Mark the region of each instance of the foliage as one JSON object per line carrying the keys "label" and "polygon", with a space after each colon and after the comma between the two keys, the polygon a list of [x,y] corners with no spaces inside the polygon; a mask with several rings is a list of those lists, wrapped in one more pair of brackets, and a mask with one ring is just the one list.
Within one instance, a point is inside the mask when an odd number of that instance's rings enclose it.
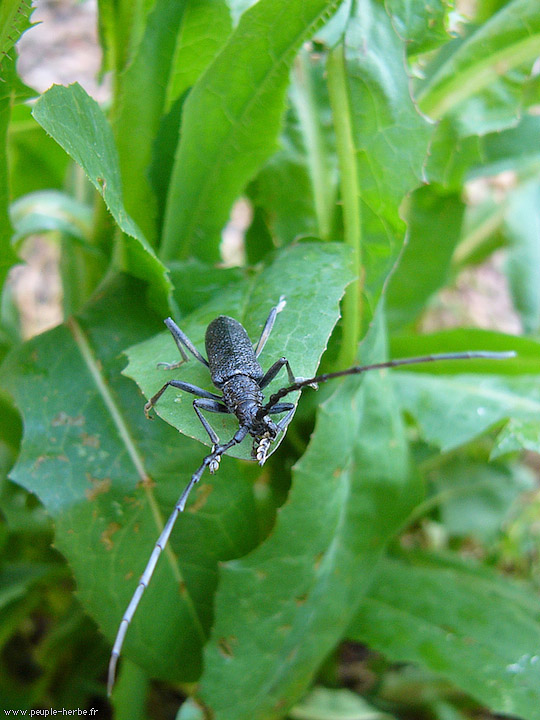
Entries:
{"label": "foliage", "polygon": [[[158,0],[135,4],[100,0],[98,18],[105,68],[113,73],[111,102],[105,112],[78,84],[48,89],[30,108],[22,102],[34,93],[18,79],[13,43],[28,26],[31,8],[24,2],[5,2],[0,13],[2,50],[0,96],[0,278],[3,282],[27,238],[38,231],[60,246],[64,323],[25,342],[8,283],[4,287],[0,333],[0,467],[1,479],[0,694],[7,709],[106,707],[104,683],[109,646],[160,529],[209,444],[187,397],[168,390],[148,423],[141,407],[169,376],[211,388],[207,370],[193,361],[168,375],[156,362],[175,360],[176,349],[161,320],[171,314],[202,351],[205,327],[219,313],[237,317],[255,342],[270,309],[283,294],[287,302],[261,358],[264,367],[286,354],[297,376],[340,369],[354,362],[469,349],[517,350],[516,360],[429,364],[406,372],[373,373],[305,391],[287,435],[262,469],[250,462],[247,440],[195,488],[129,629],[112,704],[115,717],[163,717],[164,687],[176,692],[179,719],[236,720],[382,718],[471,718],[488,711],[536,720],[540,703],[540,623],[537,484],[522,452],[540,453],[540,277],[537,197],[540,190],[538,80],[532,68],[540,53],[540,11],[528,0],[476,3],[476,16],[456,26],[456,13],[442,0],[257,0]],[[462,269],[490,257],[499,247],[506,247],[506,276],[525,337],[465,327],[424,333],[424,320]],[[222,234],[234,204],[242,196],[251,208],[242,261],[224,268]],[[342,652],[360,652],[363,671],[344,689]],[[216,416],[211,422],[222,439],[234,432],[235,418]]]}

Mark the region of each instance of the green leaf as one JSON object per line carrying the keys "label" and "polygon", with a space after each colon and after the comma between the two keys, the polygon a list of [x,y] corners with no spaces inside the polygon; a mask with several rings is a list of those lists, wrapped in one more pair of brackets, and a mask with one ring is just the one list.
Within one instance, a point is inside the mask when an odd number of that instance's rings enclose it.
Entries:
{"label": "green leaf", "polygon": [[392,720],[392,716],[376,709],[357,694],[344,688],[339,690],[320,687],[315,687],[305,699],[291,709],[289,716],[292,720]]}
{"label": "green leaf", "polygon": [[[229,720],[279,719],[306,689],[315,671],[341,637],[367,589],[387,540],[397,531],[416,499],[417,486],[409,471],[405,432],[387,378],[373,372],[361,380],[348,378],[321,407],[308,450],[293,470],[293,486],[270,537],[250,555],[223,566],[216,601],[216,622],[205,652],[205,670],[201,679],[199,696],[211,713]],[[380,356],[380,346],[369,359]]]}
{"label": "green leaf", "polygon": [[11,209],[12,220],[15,227],[14,242],[18,242],[29,235],[54,231],[68,234],[87,245],[90,251],[99,252],[89,244],[88,240],[91,234],[91,226],[92,212],[90,207],[61,192],[51,190],[39,192],[34,192],[21,197],[12,204]]}
{"label": "green leaf", "polygon": [[289,243],[300,235],[313,235],[325,240],[330,239],[335,222],[337,185],[337,159],[335,153],[335,144],[327,89],[324,76],[325,68],[322,58],[311,57],[306,50],[301,50],[292,74],[292,82],[289,94],[289,103],[280,140],[280,150],[274,154],[258,175],[250,189],[250,196],[257,207],[264,208],[267,220],[279,244]]}
{"label": "green leaf", "polygon": [[426,175],[430,182],[440,184],[448,190],[461,193],[463,183],[470,169],[482,163],[482,150],[481,146],[482,138],[475,136],[462,137],[460,130],[454,117],[448,116],[441,119],[434,132],[429,155],[426,162]]}
{"label": "green leaf", "polygon": [[148,14],[151,10],[155,0],[144,0],[134,3],[130,0],[98,0],[98,24],[99,38],[103,53],[102,72],[112,71],[118,75],[122,73],[132,60],[142,36]]}
{"label": "green leaf", "polygon": [[[4,0],[0,6],[0,55],[6,56],[13,47],[22,33],[31,27],[30,18],[33,11],[31,0]],[[0,69],[2,69],[4,58],[0,63]]]}
{"label": "green leaf", "polygon": [[54,233],[54,239],[59,241],[61,247],[60,264],[62,283],[62,303],[65,317],[76,312],[91,295],[101,280],[108,266],[108,258],[92,241],[92,211],[90,207],[61,192],[51,190],[31,193],[21,197],[13,203],[11,209],[12,221],[15,227],[14,242],[21,242],[27,236],[39,233]]}
{"label": "green leaf", "polygon": [[514,468],[497,463],[489,463],[464,456],[450,457],[441,467],[430,473],[436,494],[430,499],[429,504],[437,503],[442,521],[446,532],[456,537],[473,536],[485,543],[490,543],[496,538],[518,495],[533,488],[529,477]]}
{"label": "green leaf", "polygon": [[228,4],[223,0],[190,0],[186,5],[182,26],[182,34],[177,43],[168,90],[167,107],[169,107],[192,86],[217,54],[226,41],[231,31],[231,19]]}
{"label": "green leaf", "polygon": [[447,562],[436,557],[413,556],[404,560],[387,559],[381,565],[376,580],[350,629],[349,637],[368,643],[372,648],[384,653],[392,662],[415,662],[446,678],[496,713],[515,715],[526,720],[537,720],[540,701],[540,604],[535,593],[526,587],[511,583],[488,569],[468,566],[458,560]]}
{"label": "green leaf", "polygon": [[18,104],[12,108],[9,130],[10,166],[10,182],[12,199],[39,190],[64,189],[67,171],[69,163],[69,158],[60,146],[51,138],[47,134],[32,117],[32,108],[25,104]]}
{"label": "green leaf", "polygon": [[451,8],[448,0],[432,0],[428,2],[417,0],[389,0],[386,4],[387,10],[391,16],[397,33],[402,40],[406,43],[407,53],[411,55],[427,52],[436,48],[449,40],[449,36],[446,27],[448,14]]}
{"label": "green leaf", "polygon": [[156,257],[139,229],[126,212],[123,204],[121,183],[117,153],[111,129],[97,103],[77,83],[68,87],[54,86],[39,99],[33,110],[34,117],[39,123],[83,169],[91,182],[102,196],[110,212],[120,228],[126,235],[126,246],[129,270],[136,276],[149,281],[156,296],[158,306],[167,307],[170,287],[165,268]]}
{"label": "green leaf", "polygon": [[[133,383],[120,374],[125,361],[121,349],[155,333],[162,323],[143,302],[143,283],[127,278],[117,278],[102,289],[99,301],[86,309],[85,314],[24,344],[4,361],[2,382],[14,396],[23,415],[25,429],[20,459],[11,473],[13,480],[37,495],[55,522],[55,546],[70,561],[81,601],[111,642],[154,544],[181,491],[205,453],[199,444],[185,439],[166,423],[146,421],[143,411],[144,402]],[[164,555],[127,635],[124,652],[151,675],[178,681],[196,680],[201,670],[201,647],[212,620],[212,604],[218,561],[244,554],[257,543],[258,533],[252,484],[234,460],[224,457],[219,475],[197,487]]]}
{"label": "green leaf", "polygon": [[540,184],[536,180],[518,187],[511,195],[505,218],[505,231],[510,244],[505,271],[508,277],[515,308],[520,315],[525,333],[536,333],[540,328],[540,245],[538,237],[538,230],[540,223],[539,205],[540,201]]}
{"label": "green leaf", "polygon": [[458,49],[442,65],[423,87],[418,97],[421,110],[436,120],[449,112],[457,109],[459,105],[487,88],[493,88],[496,93],[501,72],[507,73],[527,62],[530,67],[536,59],[540,50],[540,16],[535,5],[526,0],[513,0],[504,6],[460,45]]}
{"label": "green leaf", "polygon": [[538,341],[497,332],[472,328],[468,329],[459,328],[421,335],[409,334],[394,335],[391,339],[391,358],[418,356],[439,353],[475,351],[479,350],[492,351],[514,351],[518,355],[514,358],[498,361],[477,359],[457,362],[441,362],[412,366],[407,370],[416,373],[455,375],[465,372],[472,373],[516,375],[537,374],[540,348]]}
{"label": "green leaf", "polygon": [[16,263],[18,259],[11,246],[12,229],[8,211],[10,198],[8,172],[7,141],[7,132],[11,109],[13,84],[15,76],[15,68],[13,58],[6,56],[0,60],[0,70],[3,76],[0,82],[0,289],[3,288],[5,279],[11,267]]}
{"label": "green leaf", "polygon": [[190,87],[213,57],[220,44],[224,42],[230,30],[229,12],[223,1],[183,0],[172,3],[168,0],[157,0],[149,16],[145,31],[134,58],[123,75],[119,100],[119,112],[114,125],[125,192],[126,209],[151,241],[156,241],[156,205],[148,179],[148,170],[151,161],[152,149],[161,119],[169,105]]}
{"label": "green leaf", "polygon": [[50,571],[50,567],[43,565],[5,563],[0,571],[0,610],[4,611],[9,604],[27,594],[31,586],[43,579]]}
{"label": "green leaf", "polygon": [[[393,29],[390,19],[381,5],[370,0],[360,0],[347,26],[342,54],[339,48],[331,54],[329,69],[330,96],[336,129],[341,177],[341,186],[346,242],[355,248],[357,272],[365,277],[363,288],[368,300],[367,320],[374,310],[384,282],[398,255],[405,233],[405,225],[400,217],[399,209],[405,195],[420,183],[431,128],[417,110],[410,96],[409,83],[403,64],[403,45]],[[347,316],[358,303],[358,298],[352,298],[344,310],[346,324]]]}
{"label": "green leaf", "polygon": [[[228,218],[231,206],[256,171],[274,150],[284,108],[284,97],[288,81],[289,70],[297,50],[314,33],[339,5],[339,0],[261,0],[243,14],[237,27],[219,54],[193,88],[185,104],[180,142],[171,179],[164,225],[161,255],[165,260],[185,258],[192,253],[205,260],[217,260],[220,233]],[[204,132],[201,136],[201,118],[204,118]]]}
{"label": "green leaf", "polygon": [[[181,322],[182,329],[200,351],[204,353],[204,335],[209,322],[222,313],[229,315],[242,322],[255,345],[270,310],[278,302],[280,295],[285,295],[287,306],[277,318],[275,327],[259,360],[265,370],[282,355],[287,357],[296,376],[311,377],[315,372],[320,358],[339,315],[339,301],[347,285],[353,277],[347,262],[348,257],[347,248],[338,244],[302,243],[282,251],[273,263],[259,274],[216,294],[211,302],[200,308]],[[179,379],[215,392],[207,368],[193,358],[172,373],[155,366],[158,361],[172,362],[178,360],[178,351],[169,332],[165,332],[128,350],[129,363],[124,373],[136,381],[146,397],[151,398],[169,378]],[[170,388],[159,401],[155,408],[157,414],[181,432],[206,444],[211,444],[208,435],[193,411],[191,395]],[[233,416],[217,414],[212,416],[211,424],[223,440],[231,438],[238,426],[237,421]],[[231,449],[230,454],[236,457],[251,458],[251,441],[248,437],[241,445]],[[284,384],[286,376],[284,371],[264,391],[267,396]],[[312,273],[316,274],[318,282],[314,283]]]}
{"label": "green leaf", "polygon": [[495,425],[511,418],[523,421],[539,423],[540,414],[540,384],[537,377],[507,377],[468,375],[449,377],[400,372],[392,375],[400,404],[416,421],[422,438],[446,452],[474,439]]}
{"label": "green leaf", "polygon": [[[249,273],[245,268],[237,267],[231,267],[225,268],[204,263],[194,258],[181,262],[173,262],[169,267],[170,277],[174,287],[173,298],[182,315],[187,315],[211,301],[214,296],[227,292],[229,287],[237,284],[249,277]],[[204,277],[204,283],[200,281]]]}
{"label": "green leaf", "polygon": [[510,453],[514,453],[523,450],[540,453],[540,428],[538,422],[535,420],[530,421],[517,419],[511,419],[500,432],[497,437],[497,443],[491,454],[491,459]]}
{"label": "green leaf", "polygon": [[123,75],[118,101],[118,110],[113,124],[124,188],[126,209],[142,229],[148,239],[154,244],[156,239],[156,215],[155,198],[151,192],[147,171],[150,164],[152,147],[164,109],[173,56],[186,6],[187,0],[170,3],[166,0],[157,0],[149,16],[145,31],[136,53]]}
{"label": "green leaf", "polygon": [[489,133],[478,140],[481,154],[481,158],[472,167],[470,177],[472,178],[484,175],[494,175],[507,170],[512,170],[522,176],[535,175],[540,169],[540,152],[537,152],[537,146],[540,139],[540,118],[534,115],[524,115],[515,126],[501,132]]}
{"label": "green leaf", "polygon": [[[464,209],[464,205],[459,195],[445,193],[438,185],[431,184],[420,188],[413,193],[408,211],[409,227],[409,237],[396,269],[390,278],[386,298],[386,303],[390,327],[401,328],[415,319],[424,308],[430,297],[448,281],[450,263],[455,247],[459,241]],[[437,242],[433,242],[433,237],[437,237]]]}

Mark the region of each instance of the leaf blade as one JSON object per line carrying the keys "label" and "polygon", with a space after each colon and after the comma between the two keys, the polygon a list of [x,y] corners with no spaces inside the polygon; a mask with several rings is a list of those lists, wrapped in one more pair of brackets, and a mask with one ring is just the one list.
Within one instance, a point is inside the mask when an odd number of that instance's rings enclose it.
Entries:
{"label": "leaf blade", "polygon": [[515,584],[508,588],[508,582],[491,571],[468,568],[461,562],[448,563],[436,557],[426,558],[412,556],[404,561],[389,558],[381,564],[379,574],[351,629],[350,637],[366,641],[395,661],[416,662],[445,677],[496,712],[506,713],[532,720],[536,717],[539,700],[540,658],[537,653],[540,636],[540,604],[533,593]]}
{"label": "leaf blade", "polygon": [[[307,0],[303,2],[279,0],[261,0],[242,15],[239,24],[218,56],[193,88],[185,105],[180,142],[171,180],[164,223],[161,256],[166,260],[185,258],[192,252],[203,260],[215,261],[218,257],[219,234],[226,221],[233,202],[256,170],[274,149],[284,107],[284,97],[290,65],[297,50],[338,6],[341,0]],[[200,117],[205,117],[205,133],[201,138]]]}

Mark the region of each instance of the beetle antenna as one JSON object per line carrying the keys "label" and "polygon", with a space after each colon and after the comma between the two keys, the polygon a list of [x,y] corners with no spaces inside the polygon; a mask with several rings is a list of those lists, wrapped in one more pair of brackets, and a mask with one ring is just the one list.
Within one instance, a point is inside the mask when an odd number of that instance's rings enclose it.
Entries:
{"label": "beetle antenna", "polygon": [[269,400],[257,413],[257,417],[263,417],[284,397],[290,393],[300,390],[307,386],[322,383],[332,379],[352,375],[361,374],[368,371],[429,362],[452,360],[485,359],[499,360],[512,358],[516,356],[516,352],[467,351],[463,352],[436,354],[391,360],[363,366],[354,366],[345,370],[323,374],[310,378],[302,378],[286,387],[282,388],[270,396]]}
{"label": "beetle antenna", "polygon": [[194,473],[179,498],[156,543],[145,568],[139,580],[137,587],[123,616],[119,626],[111,654],[108,671],[108,678],[107,691],[109,696],[111,695],[116,673],[116,667],[121,651],[126,633],[144,592],[148,586],[160,556],[166,546],[179,514],[183,512],[189,495],[195,484],[199,481],[205,470],[217,460],[233,446],[241,442],[248,433],[248,427],[241,426],[230,441],[222,445],[215,446],[212,452],[204,458],[200,466]]}

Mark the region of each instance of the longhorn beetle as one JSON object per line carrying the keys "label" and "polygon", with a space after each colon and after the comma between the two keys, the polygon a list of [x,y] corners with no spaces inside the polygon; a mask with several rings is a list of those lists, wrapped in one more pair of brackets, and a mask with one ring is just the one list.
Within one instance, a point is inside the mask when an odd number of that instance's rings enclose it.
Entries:
{"label": "longhorn beetle", "polygon": [[[267,457],[269,449],[280,433],[285,431],[294,414],[295,403],[279,401],[286,395],[310,386],[316,389],[318,384],[335,378],[363,373],[372,370],[443,360],[457,360],[478,358],[501,359],[515,357],[515,352],[497,352],[481,351],[450,353],[392,360],[364,366],[354,366],[345,370],[323,374],[308,378],[295,377],[287,358],[281,357],[265,373],[257,359],[264,347],[273,328],[277,314],[285,307],[286,302],[283,296],[270,312],[258,341],[254,349],[244,327],[236,320],[227,316],[219,316],[210,323],[205,334],[206,359],[171,318],[165,320],[182,358],[176,363],[157,363],[167,369],[178,368],[189,359],[185,351],[189,351],[196,359],[208,368],[214,385],[222,394],[218,395],[189,383],[177,380],[168,380],[144,406],[146,417],[150,419],[150,411],[170,386],[197,396],[193,403],[194,410],[212,442],[212,449],[192,476],[179,498],[153,549],[146,567],[121,621],[111,654],[108,676],[108,694],[112,691],[117,663],[128,627],[153,573],[160,555],[167,543],[179,513],[183,511],[189,494],[208,466],[210,473],[216,472],[222,455],[250,434],[254,438],[252,456],[262,467]],[[213,428],[203,415],[202,410],[214,413],[230,413],[237,417],[240,427],[229,441],[222,443]],[[265,404],[263,390],[277,375],[285,366],[290,384],[275,392]],[[270,416],[282,414],[282,418],[275,423]]]}

